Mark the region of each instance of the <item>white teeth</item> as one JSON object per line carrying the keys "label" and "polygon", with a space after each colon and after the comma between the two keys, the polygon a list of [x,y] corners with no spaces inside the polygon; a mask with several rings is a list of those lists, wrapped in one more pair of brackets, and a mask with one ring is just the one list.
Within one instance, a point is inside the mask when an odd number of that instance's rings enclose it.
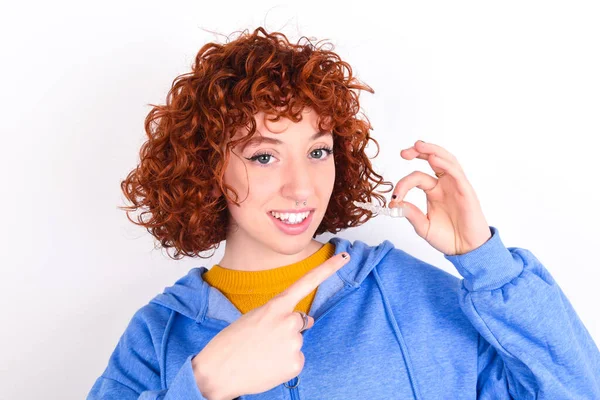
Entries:
{"label": "white teeth", "polygon": [[283,213],[271,212],[272,215],[277,218],[285,222],[292,224],[300,223],[301,222],[308,216],[310,212],[298,213]]}

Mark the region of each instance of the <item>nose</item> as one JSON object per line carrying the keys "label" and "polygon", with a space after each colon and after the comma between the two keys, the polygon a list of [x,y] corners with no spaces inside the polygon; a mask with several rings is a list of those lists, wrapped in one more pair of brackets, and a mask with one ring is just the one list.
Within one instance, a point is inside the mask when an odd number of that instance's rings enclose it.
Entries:
{"label": "nose", "polygon": [[308,160],[291,160],[291,159],[284,171],[284,187],[282,188],[283,196],[292,200],[293,201],[302,201],[307,200],[308,205],[314,192],[313,186],[315,181],[312,176],[313,172]]}

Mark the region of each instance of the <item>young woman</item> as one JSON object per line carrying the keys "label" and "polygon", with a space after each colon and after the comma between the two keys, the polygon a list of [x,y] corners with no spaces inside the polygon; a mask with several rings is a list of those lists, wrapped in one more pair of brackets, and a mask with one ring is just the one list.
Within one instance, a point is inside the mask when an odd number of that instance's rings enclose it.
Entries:
{"label": "young woman", "polygon": [[[355,90],[374,91],[352,77],[351,67],[333,52],[308,44],[290,44],[284,35],[259,28],[224,45],[210,43],[201,48],[191,72],[176,79],[164,106],[155,106],[146,119],[147,142],[142,146],[139,166],[122,182],[122,189],[133,205],[128,210],[147,209],[135,222],[147,228],[165,248],[175,248],[175,256],[198,256],[226,241],[224,256],[213,268],[196,267],[136,312],[103,371],[90,391],[88,399],[511,399],[600,399],[600,352],[563,292],[540,261],[528,250],[503,245],[497,229],[486,221],[474,191],[454,155],[438,145],[420,142],[400,153],[405,160],[426,159],[436,176],[415,171],[393,185],[374,172],[364,150],[370,138],[368,120],[358,119],[359,103]],[[450,260],[464,279],[457,278],[398,249],[388,240],[376,246],[335,237],[325,243],[314,240],[317,235],[362,225],[375,214],[355,206],[353,202],[387,201],[375,189],[381,184],[393,187],[391,207],[400,207],[418,235]],[[415,186],[427,195],[427,214],[402,199]]]}

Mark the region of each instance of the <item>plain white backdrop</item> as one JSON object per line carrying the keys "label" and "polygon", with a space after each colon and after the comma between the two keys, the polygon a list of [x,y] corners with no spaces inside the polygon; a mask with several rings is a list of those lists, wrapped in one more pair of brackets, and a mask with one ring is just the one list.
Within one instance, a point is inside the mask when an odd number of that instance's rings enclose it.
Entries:
{"label": "plain white backdrop", "polygon": [[[570,300],[596,343],[600,344],[600,305],[599,216],[600,195],[598,171],[600,124],[600,29],[597,1],[511,1],[488,3],[474,1],[368,2],[331,1],[273,2],[127,1],[82,2],[60,1],[4,4],[0,13],[1,60],[0,67],[2,207],[1,299],[2,309],[0,399],[83,399],[106,366],[112,350],[135,312],[192,268],[212,265],[221,259],[224,242],[211,259],[187,258],[176,262],[155,247],[151,234],[129,222],[118,206],[125,205],[119,183],[137,164],[139,147],[145,139],[143,122],[151,104],[162,104],[175,76],[188,72],[197,52],[205,42],[225,42],[223,35],[260,26],[285,33],[293,43],[303,36],[331,42],[344,60],[350,63],[357,78],[373,87],[375,94],[360,93],[362,111],[368,116],[381,151],[373,161],[377,172],[393,183],[417,169],[434,175],[425,160],[404,161],[398,153],[419,139],[441,145],[457,157],[480,200],[488,223],[498,228],[504,245],[529,249],[551,273]],[[377,217],[363,226],[338,233],[342,237],[375,245],[387,239],[402,249],[459,277],[453,265],[415,233],[408,220]],[[405,197],[426,212],[424,193],[415,188]],[[316,237],[325,243],[332,235]]]}

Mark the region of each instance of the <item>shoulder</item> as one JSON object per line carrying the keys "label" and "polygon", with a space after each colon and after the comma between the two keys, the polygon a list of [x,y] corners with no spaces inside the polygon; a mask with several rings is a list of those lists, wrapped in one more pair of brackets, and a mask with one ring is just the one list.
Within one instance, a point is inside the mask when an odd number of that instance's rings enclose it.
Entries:
{"label": "shoulder", "polygon": [[437,296],[444,292],[449,296],[455,297],[458,289],[460,288],[462,279],[455,276],[438,267],[420,259],[412,255],[401,249],[394,247],[384,256],[376,267],[377,272],[385,282],[395,286],[399,289],[407,287],[424,292],[436,293]]}
{"label": "shoulder", "polygon": [[156,343],[160,343],[161,340],[169,320],[172,316],[172,312],[167,308],[154,303],[149,303],[139,308],[135,313],[134,313],[129,322],[124,335],[139,339],[143,337],[152,342]]}
{"label": "shoulder", "polygon": [[394,248],[388,252],[376,267],[375,271],[379,278],[379,284],[382,288],[387,299],[400,319],[410,324],[415,331],[426,332],[434,326],[438,329],[447,329],[443,332],[455,332],[459,335],[467,334],[470,341],[474,336],[474,329],[460,308],[459,293],[463,280],[400,249]]}

